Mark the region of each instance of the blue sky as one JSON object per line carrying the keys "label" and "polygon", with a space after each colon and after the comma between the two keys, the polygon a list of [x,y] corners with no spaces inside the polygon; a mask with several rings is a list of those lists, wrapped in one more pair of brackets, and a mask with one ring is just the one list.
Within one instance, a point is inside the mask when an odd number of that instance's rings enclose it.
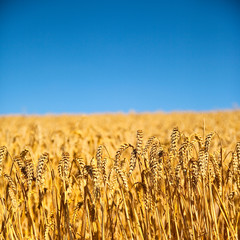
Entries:
{"label": "blue sky", "polygon": [[19,1],[9,0],[1,3],[0,14],[0,114],[25,113],[23,114],[113,112],[134,110],[138,112],[148,111],[207,110],[232,109],[240,104],[240,5],[238,1],[228,0],[212,0],[126,1],[54,1]]}

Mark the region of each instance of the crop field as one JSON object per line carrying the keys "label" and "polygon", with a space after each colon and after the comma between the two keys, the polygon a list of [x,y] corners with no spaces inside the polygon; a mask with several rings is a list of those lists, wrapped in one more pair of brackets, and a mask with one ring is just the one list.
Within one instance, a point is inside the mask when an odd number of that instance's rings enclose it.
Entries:
{"label": "crop field", "polygon": [[179,240],[184,239],[240,239],[240,111],[228,111],[224,112],[200,113],[105,114],[94,115],[28,116],[0,116],[0,239],[35,239],[92,239],[117,239],[165,239]]}

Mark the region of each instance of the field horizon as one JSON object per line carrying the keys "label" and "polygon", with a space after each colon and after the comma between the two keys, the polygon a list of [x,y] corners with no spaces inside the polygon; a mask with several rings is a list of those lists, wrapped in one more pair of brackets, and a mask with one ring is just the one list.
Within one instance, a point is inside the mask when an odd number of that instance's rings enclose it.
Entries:
{"label": "field horizon", "polygon": [[1,113],[0,115],[0,119],[1,117],[22,116],[30,117],[33,116],[40,116],[38,117],[45,116],[71,116],[92,115],[114,115],[118,114],[123,115],[129,115],[134,114],[138,115],[149,114],[183,114],[188,113],[197,114],[216,113],[235,112],[239,112],[240,108],[238,106],[233,108],[219,109],[199,110],[171,110],[167,111],[165,110],[145,111],[138,111],[134,110],[124,111],[118,110],[120,111],[110,111],[82,112],[56,112],[36,113]]}

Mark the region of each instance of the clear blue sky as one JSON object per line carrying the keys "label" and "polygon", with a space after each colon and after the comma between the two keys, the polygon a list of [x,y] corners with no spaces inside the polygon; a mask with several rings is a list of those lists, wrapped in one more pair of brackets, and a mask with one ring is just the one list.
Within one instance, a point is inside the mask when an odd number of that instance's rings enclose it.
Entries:
{"label": "clear blue sky", "polygon": [[0,114],[21,113],[80,113],[128,111],[155,111],[231,109],[240,105],[240,4],[233,0],[197,0],[133,1],[129,0],[93,1],[74,1],[48,0],[21,1],[8,0],[1,1],[0,10]]}

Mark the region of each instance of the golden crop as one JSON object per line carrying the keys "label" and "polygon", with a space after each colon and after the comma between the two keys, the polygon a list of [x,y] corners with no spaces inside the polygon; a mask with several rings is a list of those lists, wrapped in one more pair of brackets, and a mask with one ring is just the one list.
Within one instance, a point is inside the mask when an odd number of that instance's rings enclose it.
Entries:
{"label": "golden crop", "polygon": [[239,239],[240,232],[240,110],[230,112],[203,113],[139,114],[118,114],[67,116],[0,116],[0,239],[145,239]]}

